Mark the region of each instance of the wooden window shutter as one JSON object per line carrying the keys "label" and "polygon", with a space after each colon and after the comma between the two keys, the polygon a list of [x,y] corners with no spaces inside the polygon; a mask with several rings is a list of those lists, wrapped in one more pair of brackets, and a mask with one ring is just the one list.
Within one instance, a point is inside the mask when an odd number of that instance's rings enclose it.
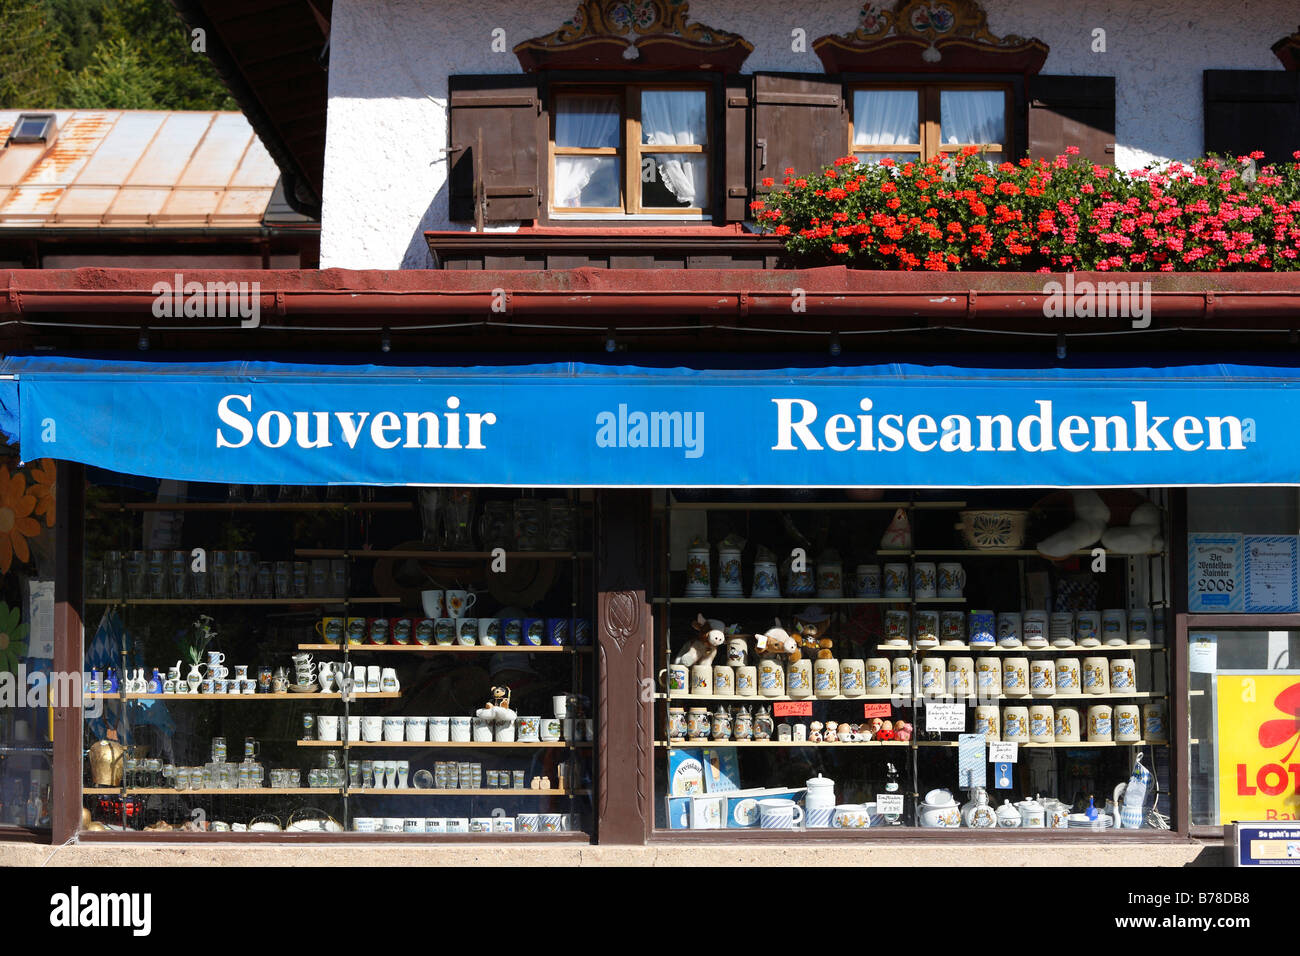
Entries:
{"label": "wooden window shutter", "polygon": [[1110,76],[1037,75],[1030,78],[1028,96],[1028,155],[1032,158],[1051,159],[1065,152],[1068,146],[1078,146],[1081,156],[1098,165],[1113,165],[1115,161],[1115,78]]}
{"label": "wooden window shutter", "polygon": [[505,75],[462,75],[449,77],[449,216],[452,221],[485,222],[536,220],[540,210],[542,173],[539,157],[539,143],[546,135],[537,78],[529,76]]}
{"label": "wooden window shutter", "polygon": [[723,153],[723,208],[725,221],[736,222],[745,220],[748,212],[749,190],[748,161],[749,157],[751,92],[749,77],[730,75],[724,78],[724,134],[721,146]]}
{"label": "wooden window shutter", "polygon": [[[842,85],[839,79],[818,75],[760,73],[754,75],[754,124],[753,189],[760,194],[781,188],[785,169],[792,166],[799,175],[815,173],[848,152],[848,122]],[[769,177],[775,181],[775,187],[762,187],[761,181]]]}
{"label": "wooden window shutter", "polygon": [[1265,163],[1289,161],[1295,151],[1300,150],[1300,73],[1292,71],[1250,70],[1205,70],[1204,75],[1204,151],[1240,157],[1261,149],[1265,154]]}

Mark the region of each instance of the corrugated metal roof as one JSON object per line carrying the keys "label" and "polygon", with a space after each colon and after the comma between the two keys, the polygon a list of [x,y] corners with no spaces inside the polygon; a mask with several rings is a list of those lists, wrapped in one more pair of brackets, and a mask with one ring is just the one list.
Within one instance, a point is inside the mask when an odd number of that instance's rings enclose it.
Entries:
{"label": "corrugated metal roof", "polygon": [[[225,227],[236,229],[259,227],[280,173],[241,112],[57,111],[57,135],[53,144],[14,144],[0,148],[0,227],[121,227],[146,228]],[[0,110],[0,145],[20,115],[34,110]]]}

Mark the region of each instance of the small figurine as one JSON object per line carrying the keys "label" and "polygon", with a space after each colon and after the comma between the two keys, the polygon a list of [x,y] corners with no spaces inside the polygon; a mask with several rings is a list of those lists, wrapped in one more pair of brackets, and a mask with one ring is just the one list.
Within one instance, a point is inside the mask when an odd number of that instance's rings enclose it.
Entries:
{"label": "small figurine", "polygon": [[673,663],[689,667],[696,664],[711,665],[717,653],[717,649],[724,643],[726,636],[726,627],[721,621],[710,619],[706,620],[702,614],[698,614],[696,621],[691,624],[696,634],[677,655]]}
{"label": "small figurine", "polygon": [[753,740],[758,741],[770,740],[774,731],[774,723],[769,708],[765,705],[760,705],[753,719]]}
{"label": "small figurine", "polygon": [[827,721],[823,737],[824,742],[833,743],[841,740],[838,730],[839,724],[834,721]]}
{"label": "small figurine", "polygon": [[510,688],[501,686],[495,686],[491,688],[491,699],[481,708],[475,711],[475,716],[488,722],[493,727],[495,739],[502,739],[505,730],[512,727],[517,716],[516,712],[510,708]]}
{"label": "small figurine", "polygon": [[883,535],[880,544],[881,550],[911,550],[913,541],[909,518],[905,509],[900,508],[896,510],[892,520]]}
{"label": "small figurine", "polygon": [[808,741],[814,743],[820,743],[824,739],[822,731],[824,726],[821,721],[812,721],[809,726]]}

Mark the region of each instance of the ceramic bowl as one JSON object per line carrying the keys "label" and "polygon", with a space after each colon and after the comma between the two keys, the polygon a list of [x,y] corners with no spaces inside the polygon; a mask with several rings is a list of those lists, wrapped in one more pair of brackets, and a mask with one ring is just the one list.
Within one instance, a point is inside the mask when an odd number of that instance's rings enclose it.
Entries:
{"label": "ceramic bowl", "polygon": [[923,804],[938,807],[956,805],[956,802],[951,792],[946,789],[935,789],[928,792],[924,797]]}
{"label": "ceramic bowl", "polygon": [[960,809],[955,803],[937,806],[926,803],[922,803],[919,808],[919,819],[921,828],[958,828],[961,824]]}

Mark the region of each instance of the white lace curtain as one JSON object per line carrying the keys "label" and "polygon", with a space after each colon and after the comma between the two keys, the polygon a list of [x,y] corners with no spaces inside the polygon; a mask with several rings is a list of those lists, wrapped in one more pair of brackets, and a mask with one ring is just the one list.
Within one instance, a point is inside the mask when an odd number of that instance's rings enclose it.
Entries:
{"label": "white lace curtain", "polygon": [[854,96],[854,146],[911,145],[919,144],[919,112],[918,95],[915,91],[903,90],[858,90]]}
{"label": "white lace curtain", "polygon": [[[641,96],[641,117],[643,146],[702,145],[707,141],[706,97],[703,91],[644,91]],[[707,184],[705,161],[702,154],[691,155],[651,154],[659,177],[670,193],[684,206],[698,206],[697,197]]]}
{"label": "white lace curtain", "polygon": [[[561,207],[616,207],[620,204],[619,191],[619,161],[617,156],[590,156],[556,155],[555,160],[555,203]],[[559,102],[556,117],[555,146],[561,147],[599,148],[620,146],[621,111],[615,97],[598,95],[586,96],[564,96]]]}
{"label": "white lace curtain", "polygon": [[[941,127],[941,138],[944,145],[1002,143],[1005,138],[1005,97],[1003,92],[996,90],[945,90],[940,93]],[[984,154],[990,159],[1001,154]]]}

